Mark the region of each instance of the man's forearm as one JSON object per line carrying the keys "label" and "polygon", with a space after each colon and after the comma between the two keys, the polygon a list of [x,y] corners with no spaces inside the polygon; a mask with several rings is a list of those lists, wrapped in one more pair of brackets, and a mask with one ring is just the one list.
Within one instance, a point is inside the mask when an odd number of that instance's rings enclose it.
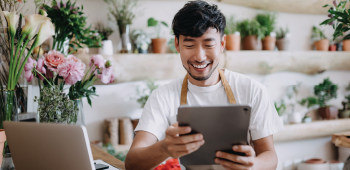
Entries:
{"label": "man's forearm", "polygon": [[125,164],[127,170],[136,170],[140,169],[144,170],[153,169],[158,165],[168,158],[169,156],[164,150],[162,145],[162,141],[159,141],[152,145],[145,147],[134,148],[130,150],[128,154],[126,159]]}
{"label": "man's forearm", "polygon": [[278,159],[276,153],[272,151],[266,151],[258,155],[255,159],[254,163],[253,170],[275,170],[277,167]]}

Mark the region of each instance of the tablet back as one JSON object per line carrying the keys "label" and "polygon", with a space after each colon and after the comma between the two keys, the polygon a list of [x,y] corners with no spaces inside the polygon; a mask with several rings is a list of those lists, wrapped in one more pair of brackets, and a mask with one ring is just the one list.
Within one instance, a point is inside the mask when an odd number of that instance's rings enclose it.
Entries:
{"label": "tablet back", "polygon": [[202,133],[205,141],[205,144],[196,151],[180,158],[180,163],[184,165],[209,165],[216,164],[214,160],[216,151],[222,151],[237,154],[232,151],[232,146],[236,144],[247,144],[251,109],[249,105],[225,105],[221,106],[180,106],[178,109],[177,121],[179,122],[179,126],[190,126],[193,131],[189,134]]}

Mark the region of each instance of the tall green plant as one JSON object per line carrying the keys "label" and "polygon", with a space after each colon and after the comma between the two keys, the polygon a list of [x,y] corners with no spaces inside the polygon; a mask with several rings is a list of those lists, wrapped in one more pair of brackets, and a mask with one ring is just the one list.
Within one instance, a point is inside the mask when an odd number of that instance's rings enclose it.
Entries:
{"label": "tall green plant", "polygon": [[265,27],[261,27],[260,23],[254,19],[252,20],[243,20],[243,21],[238,23],[238,29],[242,31],[240,33],[242,38],[247,37],[245,36],[255,35],[260,39],[264,38]]}
{"label": "tall green plant", "polygon": [[268,12],[266,13],[259,14],[256,16],[256,20],[258,21],[261,26],[261,27],[265,28],[264,33],[265,36],[269,36],[271,32],[273,32],[275,28],[276,24],[276,14],[272,12]]}
{"label": "tall green plant", "polygon": [[159,37],[160,39],[161,25],[163,25],[167,27],[168,27],[168,24],[164,21],[159,21],[153,18],[149,18],[148,21],[148,27],[154,27],[155,29],[155,31],[158,39]]}
{"label": "tall green plant", "polygon": [[228,19],[226,23],[225,34],[227,35],[234,34],[236,32],[240,32],[239,25],[238,27],[238,22],[236,22],[233,15],[231,15],[229,19]]}
{"label": "tall green plant", "polygon": [[104,0],[104,2],[108,4],[109,8],[109,19],[115,18],[114,19],[117,23],[118,26],[123,25],[128,25],[132,24],[132,21],[135,17],[135,9],[138,5],[138,0]]}

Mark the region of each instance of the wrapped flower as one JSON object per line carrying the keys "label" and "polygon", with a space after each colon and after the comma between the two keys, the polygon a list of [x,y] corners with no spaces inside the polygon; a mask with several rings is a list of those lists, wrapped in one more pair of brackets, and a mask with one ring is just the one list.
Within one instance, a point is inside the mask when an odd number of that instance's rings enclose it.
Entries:
{"label": "wrapped flower", "polygon": [[66,84],[73,85],[78,81],[81,81],[84,75],[85,66],[84,62],[83,64],[80,60],[76,61],[75,58],[76,60],[75,56],[74,58],[67,59],[67,61],[59,65],[58,64],[57,71],[58,69],[58,74],[63,77]]}
{"label": "wrapped flower", "polygon": [[93,65],[94,65],[98,68],[104,68],[105,63],[104,58],[100,55],[94,55],[91,57],[91,61],[90,66]]}
{"label": "wrapped flower", "polygon": [[44,59],[45,64],[49,70],[50,69],[52,71],[57,72],[57,68],[58,66],[66,61],[65,56],[61,53],[57,51],[53,50],[52,51],[48,52],[50,53],[44,54],[45,60]]}
{"label": "wrapped flower", "polygon": [[[37,67],[36,65],[36,70],[45,75],[46,73],[46,68],[44,66],[44,60],[45,59],[41,58],[39,60],[38,58]],[[39,79],[44,80],[44,76],[43,78],[41,75],[38,75]]]}
{"label": "wrapped flower", "polygon": [[29,83],[30,82],[31,82],[33,78],[33,73],[32,71],[33,69],[37,64],[36,60],[35,60],[30,57],[29,57],[27,62],[24,67],[25,73],[25,77]]}

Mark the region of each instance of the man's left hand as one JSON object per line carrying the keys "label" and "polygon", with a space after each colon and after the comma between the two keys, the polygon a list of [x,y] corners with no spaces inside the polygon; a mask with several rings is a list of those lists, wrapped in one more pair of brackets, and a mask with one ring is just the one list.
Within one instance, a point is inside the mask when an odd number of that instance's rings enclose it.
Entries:
{"label": "man's left hand", "polygon": [[[243,153],[245,154],[245,156],[241,156],[233,154],[226,153],[221,151],[216,152],[216,156],[215,161],[216,163],[222,165],[225,169],[230,170],[252,170],[253,164],[254,166],[255,153],[254,149],[251,146],[247,145],[236,145],[232,147],[233,151]],[[218,159],[221,158],[223,159]],[[225,159],[227,160],[222,160]]]}

